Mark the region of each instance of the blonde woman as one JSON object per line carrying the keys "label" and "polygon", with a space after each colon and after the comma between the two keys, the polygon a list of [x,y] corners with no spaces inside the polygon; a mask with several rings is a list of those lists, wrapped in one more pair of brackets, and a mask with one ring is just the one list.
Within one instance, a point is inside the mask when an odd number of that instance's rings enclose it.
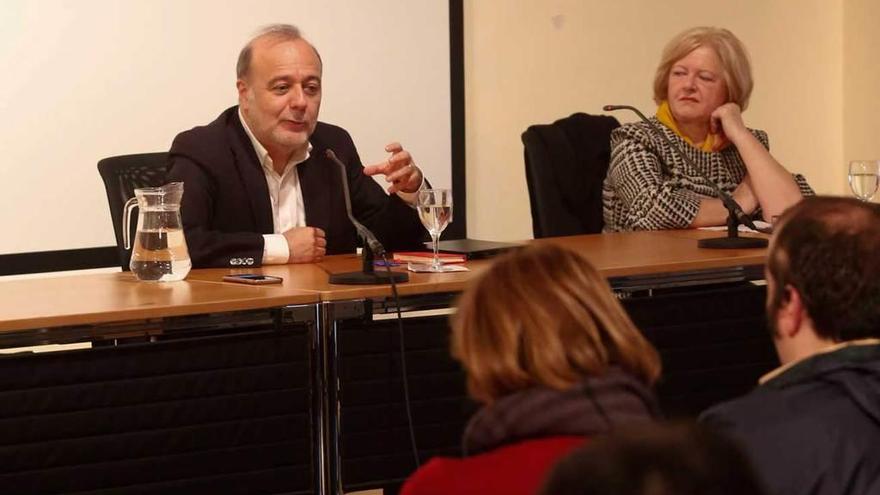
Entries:
{"label": "blonde woman", "polygon": [[552,463],[589,438],[627,425],[651,422],[659,415],[651,387],[661,371],[657,352],[636,329],[602,277],[587,260],[576,253],[550,244],[538,244],[510,253],[501,258],[462,295],[453,321],[452,352],[464,367],[470,396],[484,405],[469,422],[463,438],[464,458],[435,458],[414,474],[404,486],[403,495],[502,493],[509,495],[534,493]]}
{"label": "blonde woman", "polygon": [[684,31],[672,39],[664,50],[656,73],[653,87],[654,99],[658,107],[653,123],[699,167],[701,171],[691,170],[683,158],[644,122],[625,124],[611,134],[611,159],[603,190],[605,231],[675,229],[724,225],[729,214],[704,175],[733,196],[747,214],[769,220],[813,192],[802,176],[793,175],[770,154],[766,132],[747,128],[740,113],[747,108],[753,85],[750,63],[744,45],[729,30],[709,27],[698,27]]}

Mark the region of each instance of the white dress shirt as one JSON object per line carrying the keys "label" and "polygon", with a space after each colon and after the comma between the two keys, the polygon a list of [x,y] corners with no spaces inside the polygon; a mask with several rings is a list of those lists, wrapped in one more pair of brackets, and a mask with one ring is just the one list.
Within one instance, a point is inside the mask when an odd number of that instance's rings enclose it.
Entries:
{"label": "white dress shirt", "polygon": [[242,125],[256,152],[264,173],[267,183],[273,215],[273,234],[264,234],[264,244],[262,264],[283,264],[288,262],[289,256],[289,247],[283,232],[295,227],[303,227],[307,226],[303,198],[296,166],[309,158],[312,147],[310,142],[303,155],[293,155],[280,176],[275,170],[273,162],[266,149],[255,137],[245,121],[239,108],[239,115]]}

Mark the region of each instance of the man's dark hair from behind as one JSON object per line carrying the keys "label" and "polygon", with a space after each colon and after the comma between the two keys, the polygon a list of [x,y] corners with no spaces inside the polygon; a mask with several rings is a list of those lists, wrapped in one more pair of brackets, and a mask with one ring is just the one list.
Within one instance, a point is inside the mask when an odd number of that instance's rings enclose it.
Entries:
{"label": "man's dark hair from behind", "polygon": [[679,423],[670,425],[654,425],[620,430],[607,436],[597,438],[560,461],[550,473],[539,493],[541,495],[760,495],[765,493],[757,479],[749,460],[736,443],[720,433],[700,425]]}
{"label": "man's dark hair from behind", "polygon": [[787,286],[796,289],[800,295],[818,336],[839,342],[880,336],[880,205],[839,197],[807,197],[780,217],[768,264],[768,270],[773,279],[773,291],[770,295],[768,313],[772,316],[788,296]]}

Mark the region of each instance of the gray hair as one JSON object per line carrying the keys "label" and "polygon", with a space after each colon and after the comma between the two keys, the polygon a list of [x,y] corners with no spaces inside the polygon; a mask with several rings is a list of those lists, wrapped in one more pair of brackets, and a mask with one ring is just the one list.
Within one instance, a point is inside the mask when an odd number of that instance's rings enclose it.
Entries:
{"label": "gray hair", "polygon": [[[302,35],[300,31],[296,26],[289,24],[270,24],[259,29],[246,45],[241,49],[236,66],[236,75],[238,79],[244,78],[249,70],[251,62],[253,50],[253,43],[258,39],[264,37],[272,37],[279,41],[293,41],[302,39],[308,43]],[[321,61],[320,56],[315,48],[309,43],[319,60]]]}

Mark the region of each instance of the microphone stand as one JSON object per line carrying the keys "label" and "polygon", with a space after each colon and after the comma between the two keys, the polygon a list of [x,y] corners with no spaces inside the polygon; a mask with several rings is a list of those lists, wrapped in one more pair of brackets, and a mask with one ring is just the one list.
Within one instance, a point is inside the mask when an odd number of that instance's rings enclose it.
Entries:
{"label": "microphone stand", "polygon": [[[400,300],[396,284],[400,282],[409,282],[409,277],[407,273],[395,272],[391,271],[384,247],[370,230],[356,220],[352,213],[350,196],[345,165],[339,160],[331,149],[326,149],[326,156],[339,167],[343,189],[347,216],[364,242],[364,246],[362,254],[363,264],[362,271],[334,274],[330,275],[329,280],[331,284],[365,285],[380,284],[391,284],[391,289],[396,305],[400,351],[401,371],[406,415],[413,456],[416,468],[420,467],[420,462],[416,439],[410,398],[407,369],[405,338]],[[382,258],[385,265],[386,272],[375,272],[373,263],[374,255]]]}
{"label": "microphone stand", "polygon": [[326,149],[326,156],[339,167],[345,202],[347,216],[364,242],[362,253],[362,270],[358,272],[351,272],[330,274],[329,282],[333,284],[350,285],[362,285],[389,284],[397,282],[409,282],[408,274],[400,272],[394,272],[389,269],[384,272],[376,272],[374,266],[374,260],[377,256],[382,258],[388,269],[388,261],[385,257],[386,253],[384,247],[378,240],[375,235],[355,218],[352,213],[350,196],[345,165],[338,159],[332,150]]}
{"label": "microphone stand", "polygon": [[[747,237],[739,237],[738,226],[742,224],[760,232],[767,232],[756,227],[751,219],[729,193],[720,188],[715,182],[705,175],[702,171],[684,151],[678,146],[659,128],[635,107],[627,105],[604,105],[603,111],[630,110],[636,114],[649,125],[653,132],[661,137],[671,148],[677,152],[682,159],[713,188],[724,206],[729,213],[727,221],[727,236],[723,237],[698,240],[698,247],[713,249],[739,249],[768,247],[768,239]],[[661,157],[660,161],[666,169],[666,164]]]}

